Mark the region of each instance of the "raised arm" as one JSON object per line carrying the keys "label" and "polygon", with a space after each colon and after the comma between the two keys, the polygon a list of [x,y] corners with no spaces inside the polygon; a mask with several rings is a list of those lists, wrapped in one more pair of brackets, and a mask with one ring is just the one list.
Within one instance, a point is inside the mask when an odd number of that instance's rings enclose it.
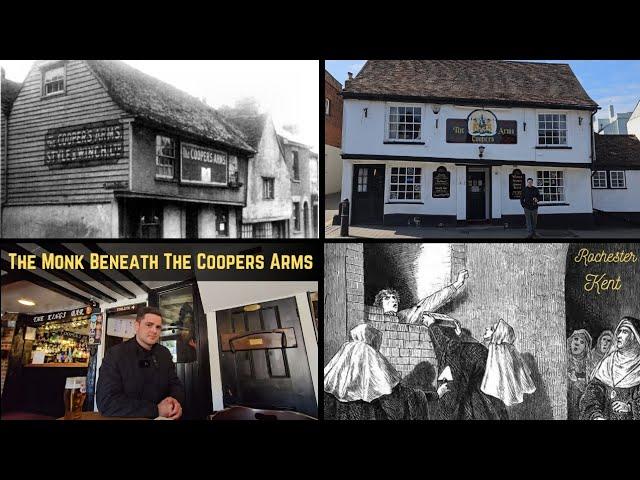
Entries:
{"label": "raised arm", "polygon": [[403,310],[397,314],[401,319],[407,323],[423,323],[422,316],[423,312],[435,312],[447,303],[458,294],[468,276],[468,270],[462,270],[459,273],[456,281],[431,295],[423,299],[414,306],[408,309]]}

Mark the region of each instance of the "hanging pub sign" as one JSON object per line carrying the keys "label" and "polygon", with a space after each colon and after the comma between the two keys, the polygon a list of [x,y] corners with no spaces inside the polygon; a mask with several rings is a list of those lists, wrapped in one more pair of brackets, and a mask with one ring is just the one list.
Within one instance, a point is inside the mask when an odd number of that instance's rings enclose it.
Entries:
{"label": "hanging pub sign", "polygon": [[518,169],[514,169],[513,173],[509,174],[509,199],[520,199],[522,195],[523,190],[525,181],[525,175]]}
{"label": "hanging pub sign", "polygon": [[195,183],[214,186],[228,186],[227,153],[186,143],[182,143],[181,148],[181,181],[185,183]]}
{"label": "hanging pub sign", "polygon": [[440,166],[433,172],[432,193],[432,198],[450,198],[450,174],[444,166]]}
{"label": "hanging pub sign", "polygon": [[60,168],[93,165],[100,163],[112,163],[125,156],[123,124],[117,121],[92,123],[69,127],[50,129],[45,133],[45,164],[51,168]]}
{"label": "hanging pub sign", "polygon": [[95,310],[95,308],[91,306],[88,306],[66,311],[53,312],[42,314],[31,314],[25,315],[25,320],[27,324],[34,325],[38,325],[53,321],[60,322],[68,322],[89,320],[92,314]]}
{"label": "hanging pub sign", "polygon": [[498,120],[493,112],[481,108],[470,113],[467,119],[447,119],[446,124],[446,143],[483,143],[506,144],[517,144],[517,122],[508,120]]}

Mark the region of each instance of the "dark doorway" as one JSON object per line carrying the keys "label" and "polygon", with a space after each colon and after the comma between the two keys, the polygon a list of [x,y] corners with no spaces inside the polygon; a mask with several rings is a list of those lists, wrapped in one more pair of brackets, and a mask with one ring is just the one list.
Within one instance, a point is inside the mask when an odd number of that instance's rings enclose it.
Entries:
{"label": "dark doorway", "polygon": [[198,215],[199,209],[197,205],[191,204],[187,204],[185,208],[186,220],[186,230],[185,234],[187,239],[198,239]]}
{"label": "dark doorway", "polygon": [[163,327],[160,343],[169,349],[175,362],[178,376],[185,386],[186,400],[183,406],[183,419],[204,419],[212,413],[211,384],[208,348],[206,321],[197,286],[193,282],[189,281],[157,289],[149,293],[149,305],[157,307],[161,310],[163,318]]}
{"label": "dark doorway", "polygon": [[162,238],[162,232],[163,212],[164,204],[156,201],[137,199],[122,199],[120,203],[119,213],[120,235],[123,238]]}
{"label": "dark doorway", "polygon": [[352,214],[351,224],[383,224],[384,206],[385,172],[385,165],[354,165],[354,171],[352,195]]}
{"label": "dark doorway", "polygon": [[488,170],[468,167],[467,172],[466,206],[467,212],[467,220],[476,221],[483,221],[488,218],[487,197],[489,190],[487,183],[490,176]]}
{"label": "dark doorway", "polygon": [[[308,360],[295,298],[284,299],[217,312],[217,321],[223,389],[224,407],[236,405],[265,409],[294,410],[317,418],[317,407]],[[268,331],[278,328],[293,328],[297,347],[228,351],[223,348],[221,339],[223,334]]]}

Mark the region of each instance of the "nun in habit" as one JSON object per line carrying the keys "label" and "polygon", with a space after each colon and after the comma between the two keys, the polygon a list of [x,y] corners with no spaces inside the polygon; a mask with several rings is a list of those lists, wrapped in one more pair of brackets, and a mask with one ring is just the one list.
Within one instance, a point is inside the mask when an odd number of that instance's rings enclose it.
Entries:
{"label": "nun in habit", "polygon": [[353,328],[350,333],[351,341],[345,342],[324,369],[324,418],[342,420],[429,420],[428,402],[437,400],[448,391],[444,385],[435,392],[429,392],[401,384],[401,375],[379,351],[383,333],[368,324],[364,323]]}
{"label": "nun in habit", "polygon": [[609,352],[599,363],[593,371],[588,384],[580,402],[580,418],[584,420],[640,420],[640,320],[633,317],[625,317],[619,322],[614,334],[614,342]]}
{"label": "nun in habit", "polygon": [[481,386],[481,391],[499,399],[507,406],[515,405],[523,402],[525,394],[533,394],[536,389],[529,370],[519,353],[514,346],[515,338],[514,329],[502,319],[487,329],[483,338],[488,341],[488,355],[485,372]]}
{"label": "nun in habit", "polygon": [[604,330],[599,336],[596,342],[595,346],[591,351],[591,362],[590,373],[594,373],[593,370],[598,366],[600,362],[608,353],[611,347],[613,341],[614,333],[610,330]]}
{"label": "nun in habit", "polygon": [[568,419],[578,419],[580,416],[579,406],[580,400],[586,388],[589,374],[592,365],[591,358],[591,352],[592,338],[588,331],[583,329],[580,329],[573,332],[567,339],[567,373],[568,383],[567,390],[568,412]]}

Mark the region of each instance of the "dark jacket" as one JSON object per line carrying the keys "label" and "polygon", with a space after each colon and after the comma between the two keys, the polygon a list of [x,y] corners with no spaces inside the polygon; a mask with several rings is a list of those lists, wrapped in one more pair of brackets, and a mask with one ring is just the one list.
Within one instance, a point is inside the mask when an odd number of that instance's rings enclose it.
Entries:
{"label": "dark jacket", "polygon": [[440,372],[449,365],[454,380],[449,383],[450,392],[443,396],[439,403],[441,418],[446,419],[464,420],[475,419],[508,420],[506,405],[500,400],[481,391],[481,386],[485,371],[488,354],[488,349],[476,341],[457,336],[452,328],[443,326],[436,322],[428,327],[429,332],[436,355]]}
{"label": "dark jacket", "polygon": [[164,346],[157,344],[148,352],[139,345],[134,338],[113,347],[107,351],[100,367],[96,396],[99,412],[106,416],[139,417],[154,418],[158,416],[157,404],[169,396],[175,398],[184,408],[185,394],[184,387],[177,375],[170,351]]}
{"label": "dark jacket", "polygon": [[538,204],[533,201],[535,197],[538,201],[538,202],[542,200],[542,197],[538,190],[536,186],[531,187],[525,186],[520,201],[522,207],[526,209],[533,210],[538,210]]}

